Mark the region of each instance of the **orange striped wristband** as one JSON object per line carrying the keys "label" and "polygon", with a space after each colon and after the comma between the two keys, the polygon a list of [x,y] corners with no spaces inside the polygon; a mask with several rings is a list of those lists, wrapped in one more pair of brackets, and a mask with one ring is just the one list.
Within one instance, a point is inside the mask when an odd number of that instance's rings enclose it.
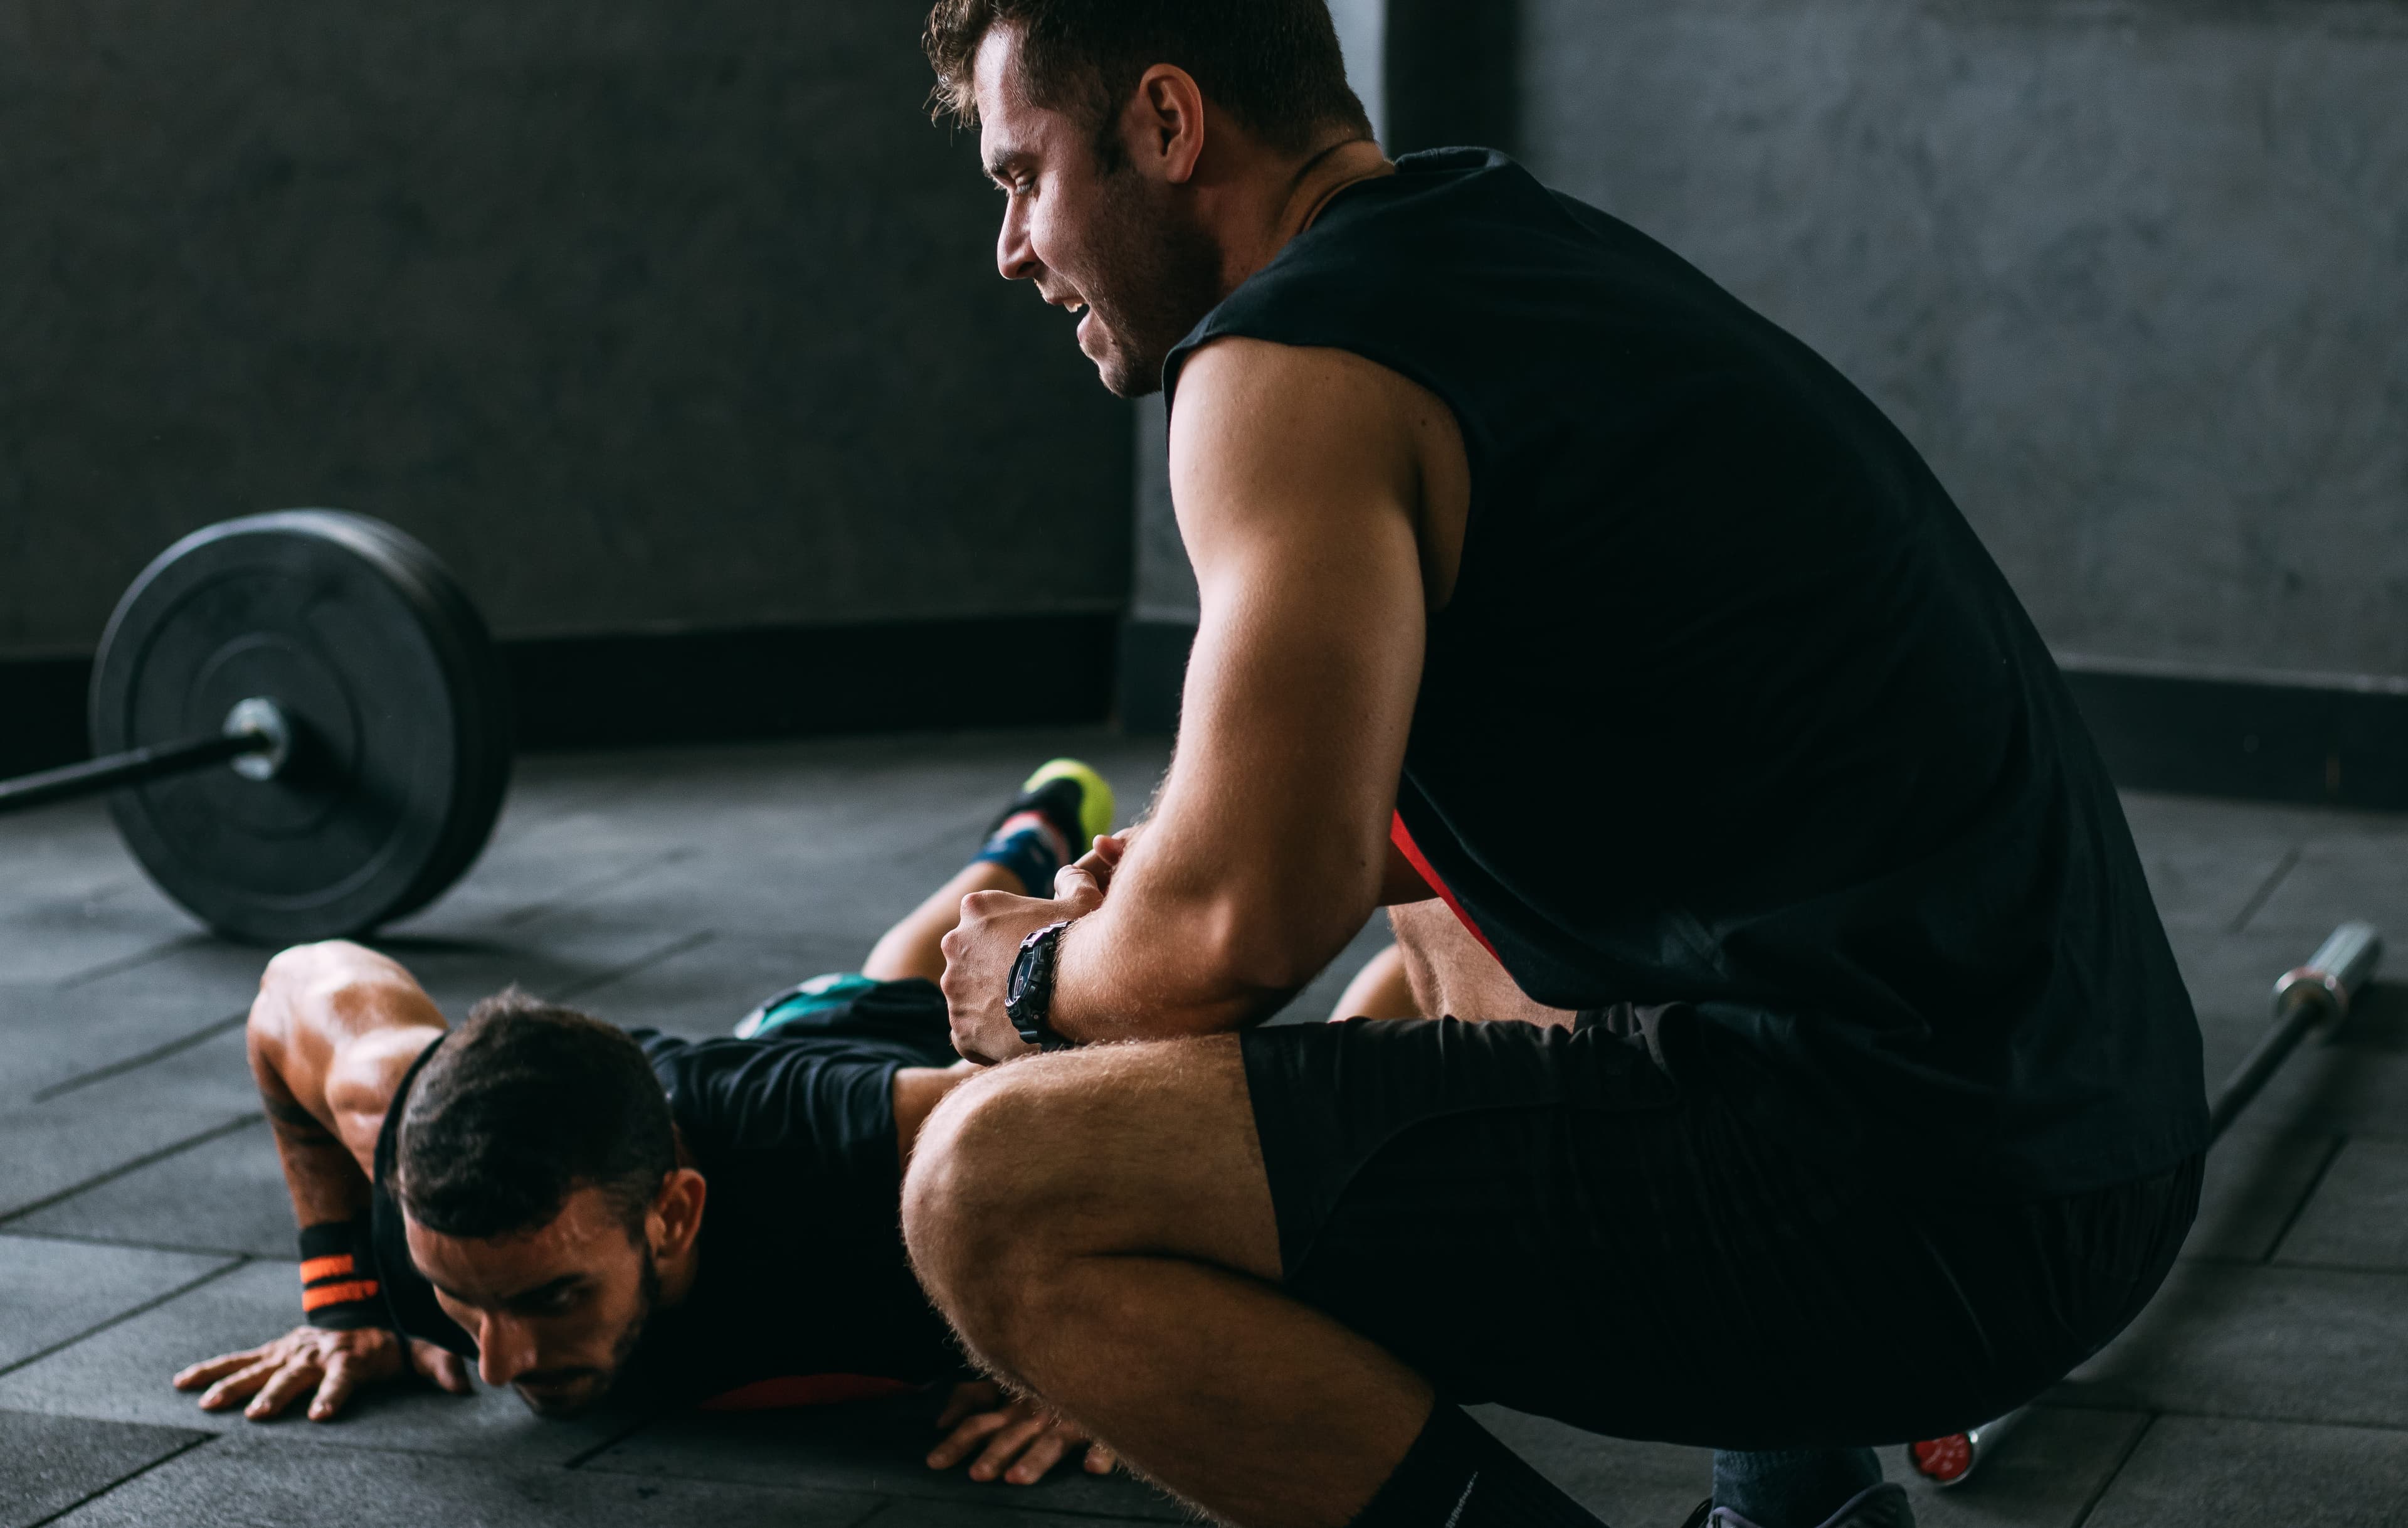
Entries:
{"label": "orange striped wristband", "polygon": [[351,1330],[389,1325],[372,1252],[368,1222],[361,1219],[310,1226],[301,1230],[299,1274],[303,1288],[303,1310],[307,1324],[325,1330]]}

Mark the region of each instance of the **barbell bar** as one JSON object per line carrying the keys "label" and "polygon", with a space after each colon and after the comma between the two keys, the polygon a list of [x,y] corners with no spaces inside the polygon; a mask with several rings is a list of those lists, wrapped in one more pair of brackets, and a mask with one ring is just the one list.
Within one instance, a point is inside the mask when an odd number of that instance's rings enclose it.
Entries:
{"label": "barbell bar", "polygon": [[[2353,1002],[2372,978],[2384,950],[2380,934],[2369,922],[2352,921],[2339,925],[2309,959],[2277,979],[2272,991],[2273,1023],[2217,1091],[2210,1103],[2208,1138],[2212,1147],[2310,1032],[2346,1020]],[[1907,1456],[1918,1472],[1945,1489],[1963,1484],[2030,1412],[2028,1405],[1962,1432],[1910,1444]]]}
{"label": "barbell bar", "polygon": [[275,945],[364,932],[422,907],[457,881],[483,848],[506,795],[511,762],[507,683],[483,622],[455,579],[425,547],[388,524],[337,510],[294,510],[228,520],[186,536],[146,568],[113,612],[95,659],[89,703],[93,759],[0,783],[0,814],[103,792],[133,855],[162,889],[215,930],[246,942]]}

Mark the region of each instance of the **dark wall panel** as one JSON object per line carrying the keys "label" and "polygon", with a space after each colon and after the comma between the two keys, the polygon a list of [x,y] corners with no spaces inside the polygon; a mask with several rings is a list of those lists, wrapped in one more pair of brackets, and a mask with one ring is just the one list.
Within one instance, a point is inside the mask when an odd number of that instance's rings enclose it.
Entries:
{"label": "dark wall panel", "polygon": [[1877,399],[1931,460],[2057,648],[2100,660],[2408,675],[2408,5],[2400,0],[1524,0],[1521,48],[1523,148],[1544,178],[1641,226],[1815,346]]}
{"label": "dark wall panel", "polygon": [[930,126],[916,36],[924,0],[537,0],[367,5],[356,0],[0,0],[0,656],[89,653],[115,595],[150,556],[197,524],[265,508],[328,503],[383,516],[421,536],[459,570],[504,637],[1117,610],[1130,565],[1130,424],[1051,311],[993,270],[994,196],[977,173],[974,141]]}
{"label": "dark wall panel", "polygon": [[1474,145],[1518,152],[1521,145],[1521,84],[1518,54],[1523,0],[1389,0],[1384,43],[1383,91],[1387,118],[1381,140],[1392,154],[1449,146]]}

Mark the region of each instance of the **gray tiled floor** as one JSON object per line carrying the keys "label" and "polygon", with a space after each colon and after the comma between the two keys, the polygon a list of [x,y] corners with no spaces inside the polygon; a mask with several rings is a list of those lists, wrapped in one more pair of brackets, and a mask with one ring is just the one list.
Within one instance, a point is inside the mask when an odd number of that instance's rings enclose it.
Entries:
{"label": "gray tiled floor", "polygon": [[[810,1524],[823,1528],[1052,1528],[1111,1520],[1154,1524],[1177,1513],[1135,1481],[1074,1478],[1022,1490],[933,1475],[918,1463],[924,1423],[908,1409],[538,1421],[505,1394],[385,1393],[333,1426],[205,1417],[165,1383],[181,1362],[281,1331],[293,1310],[289,1211],[250,1088],[237,1023],[262,957],[202,936],[126,860],[99,808],[75,805],[0,820],[0,1524],[322,1521],[387,1522]],[[2408,987],[2380,989],[2344,1035],[2303,1051],[2217,1154],[2184,1267],[2133,1331],[2061,1386],[1971,1485],[1947,1493],[1914,1485],[1925,1524],[2121,1528],[2195,1523],[2408,1523]],[[959,865],[979,829],[1029,762],[1066,750],[1096,758],[1135,807],[1165,762],[1160,747],[1088,733],[910,738],[527,760],[494,847],[460,888],[384,940],[452,1010],[513,980],[625,1023],[711,1033],[777,986],[855,961],[883,926]],[[2344,915],[2408,930],[2408,819],[2134,797],[2132,817],[2219,1076],[2262,1031],[2268,982]],[[1702,1451],[1597,1439],[1545,1420],[1488,1412],[1491,1425],[1613,1524],[1676,1523],[1706,1488]],[[1380,939],[1375,926],[1297,1003],[1296,1016],[1318,1016]]]}

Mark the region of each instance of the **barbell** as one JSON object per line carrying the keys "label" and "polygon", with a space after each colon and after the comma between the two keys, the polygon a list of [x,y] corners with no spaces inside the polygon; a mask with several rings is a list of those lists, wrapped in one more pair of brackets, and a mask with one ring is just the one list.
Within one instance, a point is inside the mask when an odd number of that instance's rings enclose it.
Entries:
{"label": "barbell", "polygon": [[[2286,973],[2273,986],[2273,1023],[2210,1101],[2208,1141],[2213,1146],[2312,1030],[2338,1025],[2347,1017],[2353,1001],[2372,979],[2384,952],[2380,933],[2369,923],[2353,921],[2339,926],[2303,964]],[[2028,1405],[1956,1434],[1910,1444],[1907,1457],[1918,1472],[1944,1488],[1963,1484],[2030,1412]]]}
{"label": "barbell", "polygon": [[425,546],[387,524],[344,511],[296,510],[242,517],[203,528],[176,542],[145,569],[112,612],[95,658],[88,704],[93,759],[0,783],[0,813],[108,791],[112,816],[136,859],[164,891],[217,931],[250,944],[284,944],[361,933],[423,907],[455,883],[484,848],[506,795],[511,766],[508,685],[486,627],[458,583]]}

